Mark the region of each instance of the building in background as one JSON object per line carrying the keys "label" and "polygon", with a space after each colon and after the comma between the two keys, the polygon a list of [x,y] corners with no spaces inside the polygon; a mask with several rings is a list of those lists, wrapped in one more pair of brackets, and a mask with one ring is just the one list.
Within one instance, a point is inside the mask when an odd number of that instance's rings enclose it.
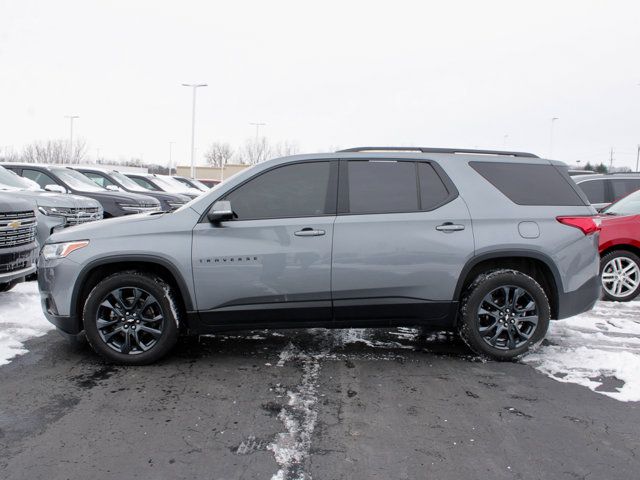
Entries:
{"label": "building in background", "polygon": [[[228,178],[238,172],[250,167],[250,165],[244,164],[226,164],[223,169],[219,167],[211,166],[195,166],[195,178],[199,180],[211,180],[220,181]],[[180,176],[190,177],[190,166],[182,166],[178,165],[176,168],[176,174]]]}

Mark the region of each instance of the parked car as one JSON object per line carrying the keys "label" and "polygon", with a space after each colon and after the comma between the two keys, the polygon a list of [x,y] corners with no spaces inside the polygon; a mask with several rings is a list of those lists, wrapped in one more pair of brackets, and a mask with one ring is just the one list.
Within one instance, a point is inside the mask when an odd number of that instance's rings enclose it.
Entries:
{"label": "parked car", "polygon": [[125,175],[143,187],[150,190],[171,193],[186,195],[192,199],[197,198],[202,192],[198,190],[191,188],[185,186],[176,181],[172,181],[170,177],[161,175],[140,173],[125,172]]}
{"label": "parked car", "polygon": [[4,163],[3,166],[19,175],[34,181],[40,185],[44,190],[62,193],[70,193],[92,198],[102,205],[104,218],[116,217],[126,215],[160,210],[160,202],[154,198],[148,196],[126,192],[116,192],[108,190],[99,186],[79,172],[60,165],[44,165],[25,163]]}
{"label": "parked car", "polygon": [[629,301],[635,299],[640,292],[640,191],[636,191],[610,205],[602,211],[600,240],[599,247],[601,258],[601,265],[600,272],[604,299],[615,301]]}
{"label": "parked car", "polygon": [[588,175],[598,173],[592,170],[568,169],[568,175],[573,176]]}
{"label": "parked car", "polygon": [[363,148],[329,154],[301,155],[270,160],[238,173],[215,189],[175,211],[111,220],[108,225],[90,224],[53,234],[42,250],[39,265],[39,283],[45,316],[60,330],[74,336],[83,330],[94,349],[110,361],[128,364],[145,364],[159,359],[171,350],[180,333],[195,335],[229,329],[301,327],[383,327],[407,325],[438,329],[456,329],[475,352],[499,359],[513,359],[544,339],[550,319],[565,318],[591,309],[600,295],[598,240],[595,212],[560,163],[524,153],[449,149]]}
{"label": "parked car", "polygon": [[160,191],[146,189],[119,171],[95,167],[78,166],[73,168],[92,180],[98,185],[107,189],[113,189],[116,191],[124,191],[132,193],[137,193],[156,198],[160,203],[162,210],[167,211],[177,209],[192,199],[188,196],[176,193],[168,193]]}
{"label": "parked car", "polygon": [[35,212],[30,202],[17,197],[12,194],[0,192],[0,292],[6,292],[24,280],[26,276],[33,274],[36,270],[36,264],[38,244],[36,237],[36,230],[37,224]]}
{"label": "parked car", "polygon": [[613,174],[605,174],[583,175],[572,178],[586,195],[592,205],[599,210],[605,207],[615,201],[640,188],[640,173],[615,173]]}
{"label": "parked car", "polygon": [[206,179],[200,179],[199,181],[210,189],[222,182],[220,180]]}
{"label": "parked car", "polygon": [[202,192],[208,192],[211,188],[196,179],[175,175],[170,177],[190,188],[193,188],[201,191]]}
{"label": "parked car", "polygon": [[103,213],[100,203],[92,199],[76,195],[54,193],[32,188],[32,182],[0,166],[0,192],[9,193],[16,198],[21,198],[29,202],[36,213],[37,225],[37,240],[41,246],[54,231],[71,226],[102,219]]}

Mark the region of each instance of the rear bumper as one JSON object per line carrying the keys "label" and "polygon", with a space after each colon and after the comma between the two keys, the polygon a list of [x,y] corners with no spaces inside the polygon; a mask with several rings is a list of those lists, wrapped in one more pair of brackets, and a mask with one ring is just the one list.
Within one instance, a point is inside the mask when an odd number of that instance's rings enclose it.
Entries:
{"label": "rear bumper", "polygon": [[601,295],[601,284],[599,275],[593,277],[576,290],[567,293],[563,293],[559,296],[558,307],[558,319],[562,319],[577,315],[585,312],[591,310]]}

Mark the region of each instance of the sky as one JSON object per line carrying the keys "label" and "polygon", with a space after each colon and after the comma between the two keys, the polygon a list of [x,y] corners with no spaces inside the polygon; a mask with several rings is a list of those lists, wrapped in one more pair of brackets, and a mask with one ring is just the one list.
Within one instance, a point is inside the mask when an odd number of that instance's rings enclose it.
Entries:
{"label": "sky", "polygon": [[181,83],[208,83],[198,91],[196,119],[196,156],[199,164],[211,142],[227,142],[237,147],[256,134],[252,122],[266,123],[260,132],[271,142],[294,141],[304,153],[363,145],[425,146],[524,150],[570,162],[608,162],[613,148],[613,165],[634,167],[640,136],[640,1],[521,1],[294,1],[66,1],[0,0],[0,149],[20,149],[28,142],[69,137],[69,122],[64,115],[78,115],[73,134],[87,140],[89,158],[125,159],[142,158],[145,162],[168,164],[169,142],[173,142],[173,163],[186,164],[190,157],[191,91]]}

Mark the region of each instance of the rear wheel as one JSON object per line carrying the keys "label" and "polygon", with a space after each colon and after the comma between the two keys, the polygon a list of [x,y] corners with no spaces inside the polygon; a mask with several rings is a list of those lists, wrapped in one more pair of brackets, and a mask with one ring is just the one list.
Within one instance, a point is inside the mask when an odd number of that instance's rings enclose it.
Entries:
{"label": "rear wheel", "polygon": [[624,250],[617,250],[604,255],[601,259],[601,267],[600,274],[604,299],[612,301],[630,301],[637,297],[640,292],[640,258],[634,253]]}
{"label": "rear wheel", "polygon": [[469,286],[462,299],[461,303],[459,331],[464,341],[476,353],[489,356],[499,360],[507,360],[515,358],[525,353],[544,338],[548,328],[550,317],[550,305],[544,290],[533,278],[521,272],[513,270],[496,270],[481,275]]}
{"label": "rear wheel", "polygon": [[128,271],[111,275],[97,285],[87,297],[83,313],[83,319],[87,339],[95,351],[110,361],[121,364],[140,365],[152,363],[166,355],[176,343],[178,336],[178,313],[170,286],[158,277],[144,273]]}

